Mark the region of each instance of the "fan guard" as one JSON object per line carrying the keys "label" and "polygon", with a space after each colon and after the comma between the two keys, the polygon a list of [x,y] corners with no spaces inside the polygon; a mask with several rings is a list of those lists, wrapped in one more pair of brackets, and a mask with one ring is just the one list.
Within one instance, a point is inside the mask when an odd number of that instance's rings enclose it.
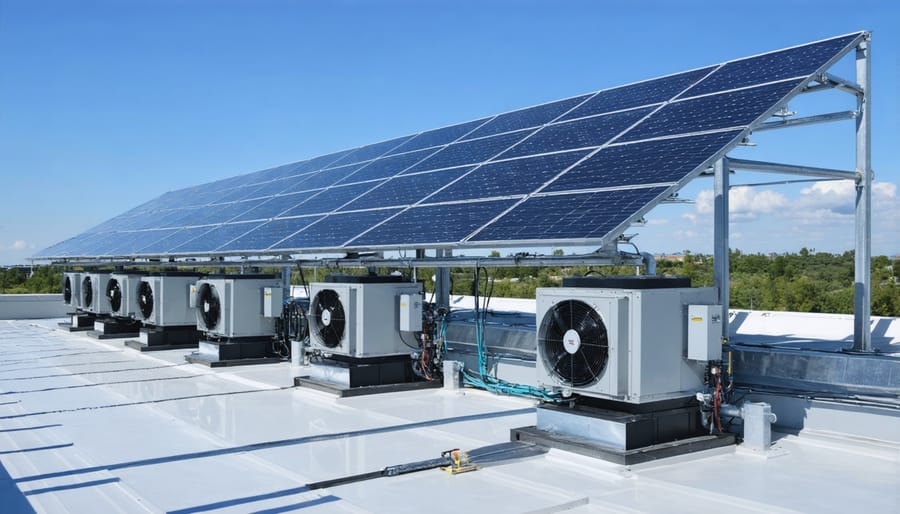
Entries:
{"label": "fan guard", "polygon": [[317,293],[314,299],[314,304],[312,310],[314,314],[316,323],[316,331],[320,339],[325,346],[329,348],[334,348],[339,346],[343,337],[346,325],[346,318],[344,309],[337,292],[330,289],[325,289]]}
{"label": "fan guard", "polygon": [[205,326],[209,330],[214,330],[219,321],[221,310],[221,306],[219,297],[214,286],[204,282],[200,287],[198,293],[198,300],[201,317]]}
{"label": "fan guard", "polygon": [[122,302],[122,294],[120,285],[118,279],[111,278],[107,283],[106,292],[106,296],[110,303],[111,308],[113,312],[117,312],[120,310]]}
{"label": "fan guard", "polygon": [[153,313],[154,303],[153,289],[150,283],[146,281],[142,281],[138,288],[138,307],[144,319],[149,319]]}
{"label": "fan guard", "polygon": [[600,377],[606,367],[609,355],[608,331],[599,314],[587,303],[577,300],[565,300],[556,304],[545,314],[540,327],[538,340],[544,365],[554,377],[563,383],[572,387],[584,387],[595,383]]}
{"label": "fan guard", "polygon": [[82,285],[82,289],[84,302],[84,306],[89,309],[92,305],[93,295],[92,281],[90,275],[84,278]]}
{"label": "fan guard", "polygon": [[64,296],[64,301],[67,305],[72,303],[72,285],[70,276],[66,276],[64,280],[63,292]]}

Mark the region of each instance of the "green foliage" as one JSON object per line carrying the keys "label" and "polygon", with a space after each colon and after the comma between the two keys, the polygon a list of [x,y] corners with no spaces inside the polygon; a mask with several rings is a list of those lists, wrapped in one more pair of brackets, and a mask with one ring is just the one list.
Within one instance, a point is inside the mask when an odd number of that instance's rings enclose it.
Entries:
{"label": "green foliage", "polygon": [[16,268],[0,269],[0,294],[58,293],[61,292],[62,282],[61,270],[50,267],[36,267],[30,277],[28,268]]}

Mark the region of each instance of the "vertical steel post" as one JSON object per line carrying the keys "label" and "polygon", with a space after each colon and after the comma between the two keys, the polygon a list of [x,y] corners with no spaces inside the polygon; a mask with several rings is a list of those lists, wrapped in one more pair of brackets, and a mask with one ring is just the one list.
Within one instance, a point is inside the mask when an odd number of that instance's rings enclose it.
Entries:
{"label": "vertical steel post", "polygon": [[871,49],[870,35],[865,38],[856,49],[856,79],[863,92],[857,96],[858,115],[856,119],[856,169],[859,174],[856,186],[855,225],[855,274],[854,297],[854,351],[872,352],[870,320],[871,274],[871,189],[872,182],[871,157]]}
{"label": "vertical steel post", "polygon": [[[445,267],[440,267],[435,269],[435,302],[440,309],[440,307],[449,308],[450,300],[450,269]],[[436,249],[436,257],[448,257],[453,254],[451,249]]]}
{"label": "vertical steel post", "polygon": [[730,171],[727,158],[723,158],[714,164],[714,285],[718,291],[718,298],[722,308],[722,332],[721,337],[724,342],[729,336],[729,329],[728,318],[730,303],[729,263],[730,259],[729,250],[729,175]]}
{"label": "vertical steel post", "polygon": [[291,296],[291,280],[292,266],[286,265],[282,267],[282,285],[284,298],[287,298]]}

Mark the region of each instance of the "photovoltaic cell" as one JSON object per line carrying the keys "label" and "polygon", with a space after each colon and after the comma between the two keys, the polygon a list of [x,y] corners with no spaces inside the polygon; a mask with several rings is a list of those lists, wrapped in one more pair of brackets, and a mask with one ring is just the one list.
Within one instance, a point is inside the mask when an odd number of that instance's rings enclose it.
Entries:
{"label": "photovoltaic cell", "polygon": [[437,146],[448,144],[465,135],[485,122],[488,118],[477,120],[432,130],[418,134],[405,143],[387,153],[390,155]]}
{"label": "photovoltaic cell", "polygon": [[340,211],[358,210],[411,205],[420,201],[435,191],[459,177],[473,168],[466,167],[411,175],[402,175],[383,183],[379,186],[346,205]]}
{"label": "photovoltaic cell", "polygon": [[383,158],[369,163],[353,174],[343,179],[340,183],[353,183],[386,178],[396,175],[438,150],[433,148]]}
{"label": "photovoltaic cell", "polygon": [[558,192],[633,185],[674,182],[684,178],[708,159],[739,136],[741,131],[733,131],[644,142],[627,145],[607,147],[564,174],[545,188],[544,192]]}
{"label": "photovoltaic cell", "polygon": [[643,108],[623,112],[555,124],[545,127],[532,136],[501,155],[503,159],[521,156],[557,151],[601,146],[615,136],[651,112],[652,108]]}
{"label": "photovoltaic cell", "polygon": [[749,125],[767,111],[784,99],[793,88],[799,85],[800,81],[789,81],[764,86],[707,96],[668,104],[622,137],[619,141],[631,141],[677,134],[696,132]]}
{"label": "photovoltaic cell", "polygon": [[422,206],[409,209],[350,243],[354,246],[368,247],[410,245],[432,243],[457,242],[498,215],[504,210],[514,204],[516,200],[498,200],[485,202]]}
{"label": "photovoltaic cell", "polygon": [[617,227],[637,211],[652,202],[665,191],[665,187],[534,197],[527,200],[474,236],[472,241],[559,240],[601,237]]}
{"label": "photovoltaic cell", "polygon": [[463,138],[471,139],[529,128],[538,127],[554,120],[591,96],[583,95],[578,97],[557,101],[499,115]]}
{"label": "photovoltaic cell", "polygon": [[[354,164],[323,170],[310,177],[302,182],[302,190],[312,190],[319,189],[334,185],[355,172],[366,164],[363,163]],[[291,189],[297,190],[295,187]]]}
{"label": "photovoltaic cell", "polygon": [[572,119],[621,110],[669,101],[708,74],[715,67],[708,67],[657,79],[646,81],[631,85],[601,91],[576,109],[562,118],[563,120]]}
{"label": "photovoltaic cell", "polygon": [[343,163],[357,163],[374,159],[397,147],[413,138],[415,136],[405,136],[387,141],[364,146],[350,153],[340,161]]}
{"label": "photovoltaic cell", "polygon": [[503,134],[486,138],[451,144],[438,152],[410,168],[404,174],[447,168],[486,161],[504,151],[515,143],[528,135],[530,131],[526,130],[518,132]]}
{"label": "photovoltaic cell", "polygon": [[306,200],[318,192],[303,192],[273,197],[242,214],[232,219],[233,222],[274,218],[306,201]]}
{"label": "photovoltaic cell", "polygon": [[338,247],[361,232],[370,228],[399,211],[398,209],[379,210],[332,214],[314,224],[310,225],[300,232],[271,247],[273,249],[324,249]]}
{"label": "photovoltaic cell", "polygon": [[485,164],[449,187],[439,192],[428,200],[433,203],[505,196],[524,195],[532,192],[589,153],[589,151],[581,150]]}
{"label": "photovoltaic cell", "polygon": [[143,254],[164,254],[169,252],[175,248],[210,231],[214,227],[210,226],[204,226],[202,227],[184,228],[175,230],[168,236],[148,243],[137,251]]}
{"label": "photovoltaic cell", "polygon": [[336,210],[341,207],[344,203],[348,202],[380,184],[380,182],[365,182],[367,183],[354,184],[343,186],[339,186],[321,191],[317,194],[312,196],[306,201],[289,210],[282,214],[283,217],[315,214],[328,213]]}
{"label": "photovoltaic cell", "polygon": [[239,223],[219,225],[206,232],[199,237],[186,242],[179,246],[171,248],[170,252],[190,253],[201,252],[207,252],[215,250],[259,226],[263,223],[261,222],[246,222]]}
{"label": "photovoltaic cell", "polygon": [[861,32],[816,43],[783,50],[727,63],[708,78],[689,90],[684,96],[692,96],[732,89],[791,78],[811,75],[861,35]]}
{"label": "photovoltaic cell", "polygon": [[224,252],[241,251],[264,250],[288,236],[325,217],[320,215],[303,217],[278,219],[267,222],[248,232],[242,236],[220,247],[219,250]]}
{"label": "photovoltaic cell", "polygon": [[598,240],[615,236],[626,221],[642,213],[738,143],[749,128],[786,101],[801,86],[853,48],[867,34],[859,33],[545,104],[351,149],[166,193],[39,253],[36,257],[113,257],[211,254],[226,252],[339,251],[377,247],[440,246],[468,243]]}

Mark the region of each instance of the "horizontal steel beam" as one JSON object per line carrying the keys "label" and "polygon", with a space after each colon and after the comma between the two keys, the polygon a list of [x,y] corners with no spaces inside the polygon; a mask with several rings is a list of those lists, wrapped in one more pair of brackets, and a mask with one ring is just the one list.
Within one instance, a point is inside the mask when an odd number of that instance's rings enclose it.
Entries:
{"label": "horizontal steel beam", "polygon": [[732,171],[738,170],[799,175],[806,176],[835,178],[853,180],[858,180],[860,176],[858,172],[833,169],[768,162],[729,158],[729,164]]}
{"label": "horizontal steel beam", "polygon": [[837,89],[856,95],[863,95],[863,87],[852,81],[827,73],[823,73],[820,77],[820,82],[830,84]]}
{"label": "horizontal steel beam", "polygon": [[753,128],[751,132],[758,132],[768,130],[833,122],[849,120],[855,119],[858,114],[856,111],[844,111],[805,117],[766,122],[757,127]]}
{"label": "horizontal steel beam", "polygon": [[549,266],[604,265],[640,265],[644,263],[642,257],[629,253],[615,255],[594,253],[578,255],[526,255],[506,257],[468,256],[390,258],[382,257],[366,257],[303,259],[217,260],[169,261],[126,260],[106,261],[99,260],[61,261],[52,262],[54,266],[93,268],[104,267],[140,268],[155,267],[199,268],[206,267],[281,267],[287,265],[299,265],[305,267],[353,267],[357,268],[398,266],[403,267],[511,267],[526,266],[545,267]]}

